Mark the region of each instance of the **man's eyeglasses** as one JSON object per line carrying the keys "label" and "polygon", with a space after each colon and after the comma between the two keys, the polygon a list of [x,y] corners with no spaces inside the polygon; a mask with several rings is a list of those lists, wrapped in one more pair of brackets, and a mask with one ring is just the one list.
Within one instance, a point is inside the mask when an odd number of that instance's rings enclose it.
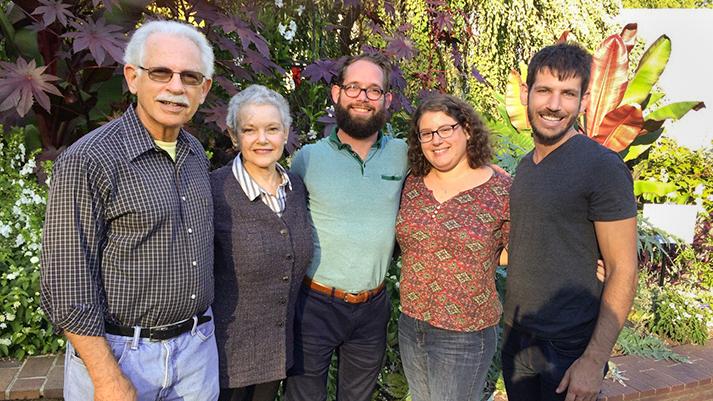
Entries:
{"label": "man's eyeglasses", "polygon": [[183,71],[177,72],[165,67],[160,67],[146,68],[141,66],[137,66],[142,70],[147,71],[150,79],[157,82],[166,83],[170,81],[174,74],[179,74],[181,82],[185,85],[192,86],[196,86],[202,84],[205,78],[203,73],[195,71]]}
{"label": "man's eyeglasses", "polygon": [[349,84],[345,85],[341,85],[341,88],[348,97],[353,98],[357,98],[360,94],[363,91],[368,99],[373,101],[378,100],[384,95],[385,91],[378,87],[362,88],[355,84]]}
{"label": "man's eyeglasses", "polygon": [[461,123],[456,123],[451,125],[447,125],[440,127],[436,130],[432,131],[420,131],[418,134],[418,138],[421,143],[426,143],[432,141],[436,133],[441,139],[445,139],[453,135],[456,128]]}

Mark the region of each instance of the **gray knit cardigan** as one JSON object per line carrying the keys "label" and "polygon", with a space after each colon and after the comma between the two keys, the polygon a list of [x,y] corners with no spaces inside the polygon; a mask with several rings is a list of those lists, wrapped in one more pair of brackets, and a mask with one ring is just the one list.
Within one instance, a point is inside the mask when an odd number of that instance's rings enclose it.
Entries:
{"label": "gray knit cardigan", "polygon": [[313,255],[312,232],[307,209],[305,188],[301,178],[288,172],[293,190],[287,189],[286,207],[281,218],[259,199],[250,202],[232,172],[232,162],[227,165],[212,172],[210,177],[213,197],[215,233],[215,300],[213,304],[219,360],[220,382],[221,388],[234,388],[282,379],[293,362],[293,324],[296,300],[302,280]]}

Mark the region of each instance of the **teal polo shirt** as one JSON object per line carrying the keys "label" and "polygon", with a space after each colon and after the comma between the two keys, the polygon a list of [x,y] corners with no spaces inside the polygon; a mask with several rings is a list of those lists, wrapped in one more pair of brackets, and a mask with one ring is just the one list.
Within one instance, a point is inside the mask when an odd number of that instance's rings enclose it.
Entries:
{"label": "teal polo shirt", "polygon": [[403,140],[380,134],[363,161],[349,146],[341,142],[335,131],[331,136],[305,146],[294,156],[290,169],[302,178],[308,192],[308,205],[312,222],[315,252],[306,275],[321,283],[351,292],[356,292],[376,288],[384,279],[390,263],[395,243],[395,222],[398,211],[402,185],[407,172],[407,145]]}

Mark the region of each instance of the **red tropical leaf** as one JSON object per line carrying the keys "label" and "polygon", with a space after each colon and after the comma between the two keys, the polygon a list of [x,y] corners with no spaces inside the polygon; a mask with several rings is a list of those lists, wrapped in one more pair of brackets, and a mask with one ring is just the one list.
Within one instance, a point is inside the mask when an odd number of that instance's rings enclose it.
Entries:
{"label": "red tropical leaf", "polygon": [[625,93],[628,83],[628,56],[624,42],[620,35],[613,35],[602,42],[600,47],[593,56],[589,89],[590,97],[590,103],[586,113],[586,131],[588,136],[593,137],[599,136],[600,125],[608,113],[618,107]]}
{"label": "red tropical leaf", "polygon": [[638,27],[637,23],[629,23],[623,27],[622,31],[620,35],[625,45],[626,45],[627,53],[630,53],[632,49],[636,43],[636,38]]}
{"label": "red tropical leaf", "polygon": [[69,9],[71,6],[60,1],[48,0],[39,0],[40,5],[31,13],[34,15],[41,15],[43,20],[44,26],[46,27],[57,21],[59,21],[61,25],[66,27],[68,23],[68,18],[74,18],[74,14]]}
{"label": "red tropical leaf", "polygon": [[34,59],[27,63],[22,57],[18,57],[16,64],[5,62],[0,62],[0,99],[4,99],[0,104],[0,111],[4,111],[15,107],[18,114],[22,117],[31,109],[33,103],[33,99],[44,109],[49,112],[50,110],[50,100],[47,93],[62,96],[59,90],[50,82],[59,80],[58,77],[48,74],[43,74],[47,66],[37,67]]}
{"label": "red tropical leaf", "polygon": [[642,131],[644,123],[641,108],[637,105],[631,105],[627,104],[620,107],[607,113],[601,124],[598,135],[593,137],[593,139],[617,153],[627,148]]}
{"label": "red tropical leaf", "polygon": [[98,66],[103,64],[107,54],[115,61],[120,63],[123,58],[123,51],[125,44],[125,36],[120,26],[112,25],[107,25],[104,20],[101,18],[95,22],[90,19],[81,24],[74,22],[70,22],[70,25],[76,29],[76,31],[67,33],[61,36],[73,39],[73,51],[77,53],[83,50],[88,49]]}

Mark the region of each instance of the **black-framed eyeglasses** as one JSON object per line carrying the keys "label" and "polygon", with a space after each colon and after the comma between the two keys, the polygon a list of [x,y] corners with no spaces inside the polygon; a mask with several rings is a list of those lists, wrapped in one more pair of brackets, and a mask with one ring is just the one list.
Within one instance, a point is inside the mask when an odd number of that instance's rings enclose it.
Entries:
{"label": "black-framed eyeglasses", "polygon": [[348,84],[346,85],[340,85],[341,88],[348,97],[353,98],[357,98],[360,94],[363,91],[368,99],[373,101],[378,100],[383,96],[385,92],[383,89],[376,87],[362,88],[355,84]]}
{"label": "black-framed eyeglasses", "polygon": [[202,84],[205,78],[204,74],[200,72],[190,70],[177,72],[165,67],[160,67],[146,68],[141,66],[137,66],[142,70],[147,71],[150,79],[157,82],[166,83],[170,81],[174,74],[179,74],[181,82],[185,85],[194,86]]}
{"label": "black-framed eyeglasses", "polygon": [[445,139],[453,135],[455,130],[461,123],[456,123],[451,125],[445,125],[440,127],[436,130],[432,131],[420,131],[418,134],[418,138],[421,143],[426,143],[432,141],[436,133],[441,139]]}

